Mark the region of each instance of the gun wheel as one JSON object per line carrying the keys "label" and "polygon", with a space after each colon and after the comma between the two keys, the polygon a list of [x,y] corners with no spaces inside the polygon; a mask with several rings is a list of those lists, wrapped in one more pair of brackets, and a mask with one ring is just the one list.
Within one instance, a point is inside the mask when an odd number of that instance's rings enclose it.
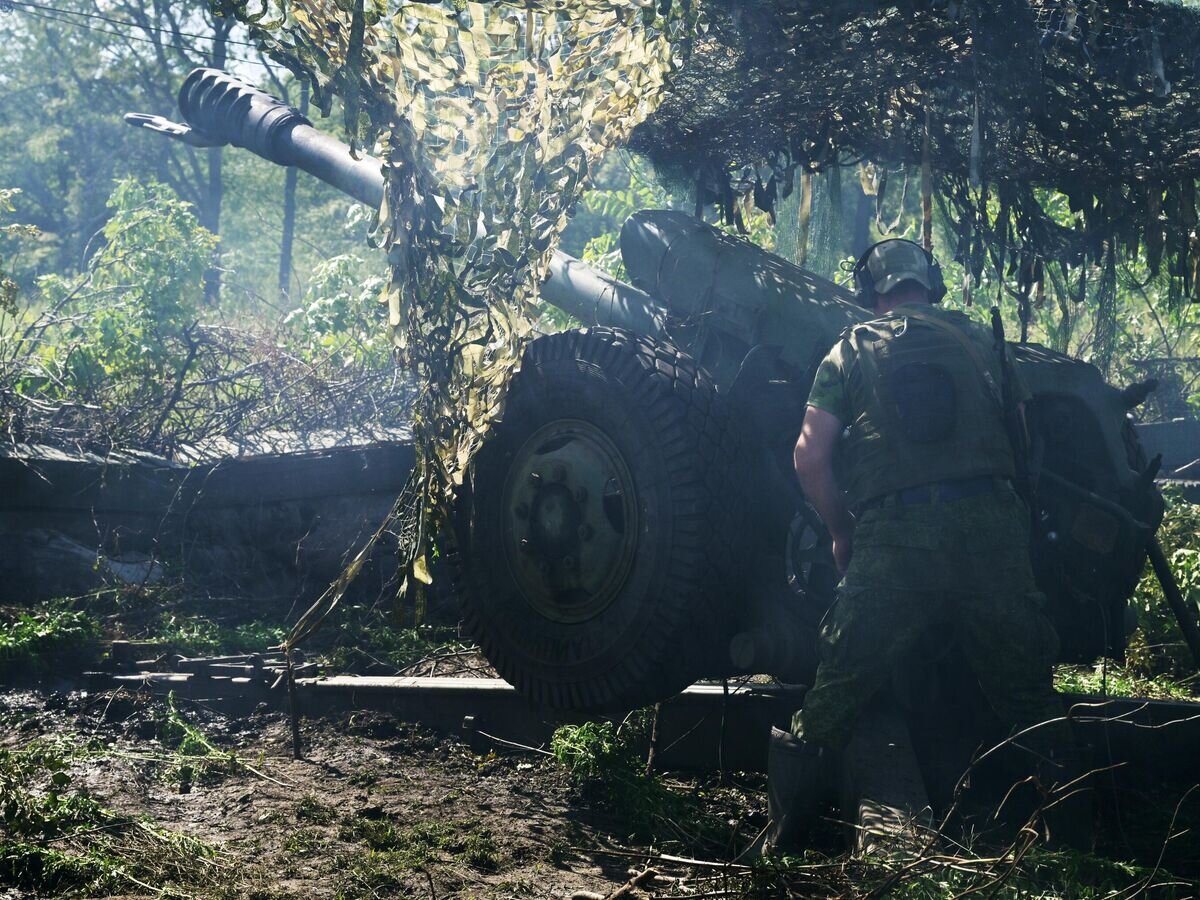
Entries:
{"label": "gun wheel", "polygon": [[734,488],[735,443],[714,386],[693,361],[672,346],[616,330],[596,328],[542,337],[529,346],[511,386],[503,417],[476,456],[456,514],[463,579],[464,624],[502,676],[539,703],[579,709],[630,708],[670,696],[702,675],[720,636],[727,640],[737,503]]}

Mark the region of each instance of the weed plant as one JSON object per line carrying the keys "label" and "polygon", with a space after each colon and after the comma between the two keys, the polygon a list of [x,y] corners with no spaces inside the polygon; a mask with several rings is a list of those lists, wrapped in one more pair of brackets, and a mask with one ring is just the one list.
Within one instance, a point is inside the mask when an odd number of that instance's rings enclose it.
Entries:
{"label": "weed plant", "polygon": [[164,714],[159,723],[159,739],[164,745],[172,750],[173,758],[166,770],[166,779],[177,786],[181,793],[189,793],[194,783],[213,780],[236,770],[240,764],[234,754],[220,750],[196,727],[187,721],[178,709],[173,692],[167,694]]}

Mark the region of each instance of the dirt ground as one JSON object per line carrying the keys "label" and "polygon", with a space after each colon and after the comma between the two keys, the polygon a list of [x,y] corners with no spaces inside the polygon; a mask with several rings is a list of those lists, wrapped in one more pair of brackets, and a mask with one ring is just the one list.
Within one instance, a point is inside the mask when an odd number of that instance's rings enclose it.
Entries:
{"label": "dirt ground", "polygon": [[[305,760],[293,760],[287,717],[265,709],[239,720],[180,701],[178,711],[221,751],[232,752],[243,763],[227,771],[180,777],[178,759],[161,739],[165,701],[123,691],[93,694],[13,692],[0,695],[0,752],[48,742],[78,750],[71,763],[72,785],[110,809],[198,839],[216,848],[214,882],[182,887],[185,894],[274,898],[375,897],[537,897],[608,896],[642,869],[648,847],[622,839],[623,821],[588,801],[556,761],[538,753],[476,754],[462,744],[376,714],[361,713],[303,724]],[[725,823],[734,847],[763,826],[761,779],[744,790],[734,787],[710,793],[699,784],[675,785],[699,798],[709,822]],[[712,879],[721,870],[677,864],[670,877]],[[0,889],[2,900],[33,898],[37,893]],[[679,853],[682,842],[655,844],[655,853]]]}
{"label": "dirt ground", "polygon": [[[1198,825],[1190,795],[1123,795],[1124,818],[1107,830],[1103,855],[1029,852],[1018,871],[1010,852],[932,849],[919,868],[887,857],[856,861],[840,854],[840,831],[832,825],[819,848],[781,867],[755,865],[747,847],[765,824],[765,779],[760,775],[643,778],[640,759],[624,760],[634,786],[616,798],[607,789],[621,774],[610,769],[583,780],[544,751],[476,751],[458,741],[378,713],[356,712],[302,723],[304,760],[292,759],[290,722],[268,707],[236,719],[186,699],[177,701],[121,690],[96,692],[9,690],[0,702],[0,900],[28,900],[51,896],[306,900],[310,898],[560,898],[564,900],[778,897],[954,897],[984,888],[1001,897],[1195,897]],[[906,884],[886,887],[901,872]]]}

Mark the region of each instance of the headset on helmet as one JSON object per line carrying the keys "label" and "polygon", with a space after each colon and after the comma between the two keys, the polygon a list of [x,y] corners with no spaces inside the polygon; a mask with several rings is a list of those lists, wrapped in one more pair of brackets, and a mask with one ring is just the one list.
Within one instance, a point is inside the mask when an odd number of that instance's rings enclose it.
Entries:
{"label": "headset on helmet", "polygon": [[902,242],[911,244],[919,248],[926,259],[929,284],[929,294],[931,303],[938,303],[945,297],[947,290],[940,265],[931,252],[915,242],[900,238],[893,238],[877,242],[866,249],[858,259],[853,268],[852,274],[856,292],[856,301],[865,308],[874,309],[877,297],[873,280],[868,270],[867,262],[872,252],[883,244],[893,242]]}

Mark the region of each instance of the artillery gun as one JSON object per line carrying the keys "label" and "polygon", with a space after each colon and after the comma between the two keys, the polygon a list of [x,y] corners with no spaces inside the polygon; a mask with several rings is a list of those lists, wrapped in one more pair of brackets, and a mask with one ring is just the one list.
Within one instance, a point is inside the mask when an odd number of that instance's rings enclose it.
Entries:
{"label": "artillery gun", "polygon": [[[826,535],[791,475],[790,457],[817,365],[844,328],[871,317],[844,289],[679,211],[650,210],[635,214],[622,227],[621,251],[632,285],[615,280],[556,252],[540,295],[586,326],[532,340],[512,381],[503,419],[478,453],[456,509],[456,541],[465,623],[502,676],[540,703],[577,709],[624,708],[660,700],[699,678],[766,672],[788,682],[812,683],[817,627],[832,598],[836,577]],[[1121,657],[1134,620],[1128,604],[1164,509],[1128,413],[1147,397],[1151,383],[1119,389],[1105,383],[1097,368],[1032,343],[1013,348],[1020,369],[1034,396],[1028,408],[1041,473],[1032,547],[1036,571],[1061,637],[1064,662]],[[126,120],[197,145],[234,144],[280,165],[297,166],[375,208],[383,201],[384,182],[378,160],[352,157],[347,146],[318,132],[300,112],[218,70],[195,69],[183,83],[178,102],[186,125],[134,114]]]}

